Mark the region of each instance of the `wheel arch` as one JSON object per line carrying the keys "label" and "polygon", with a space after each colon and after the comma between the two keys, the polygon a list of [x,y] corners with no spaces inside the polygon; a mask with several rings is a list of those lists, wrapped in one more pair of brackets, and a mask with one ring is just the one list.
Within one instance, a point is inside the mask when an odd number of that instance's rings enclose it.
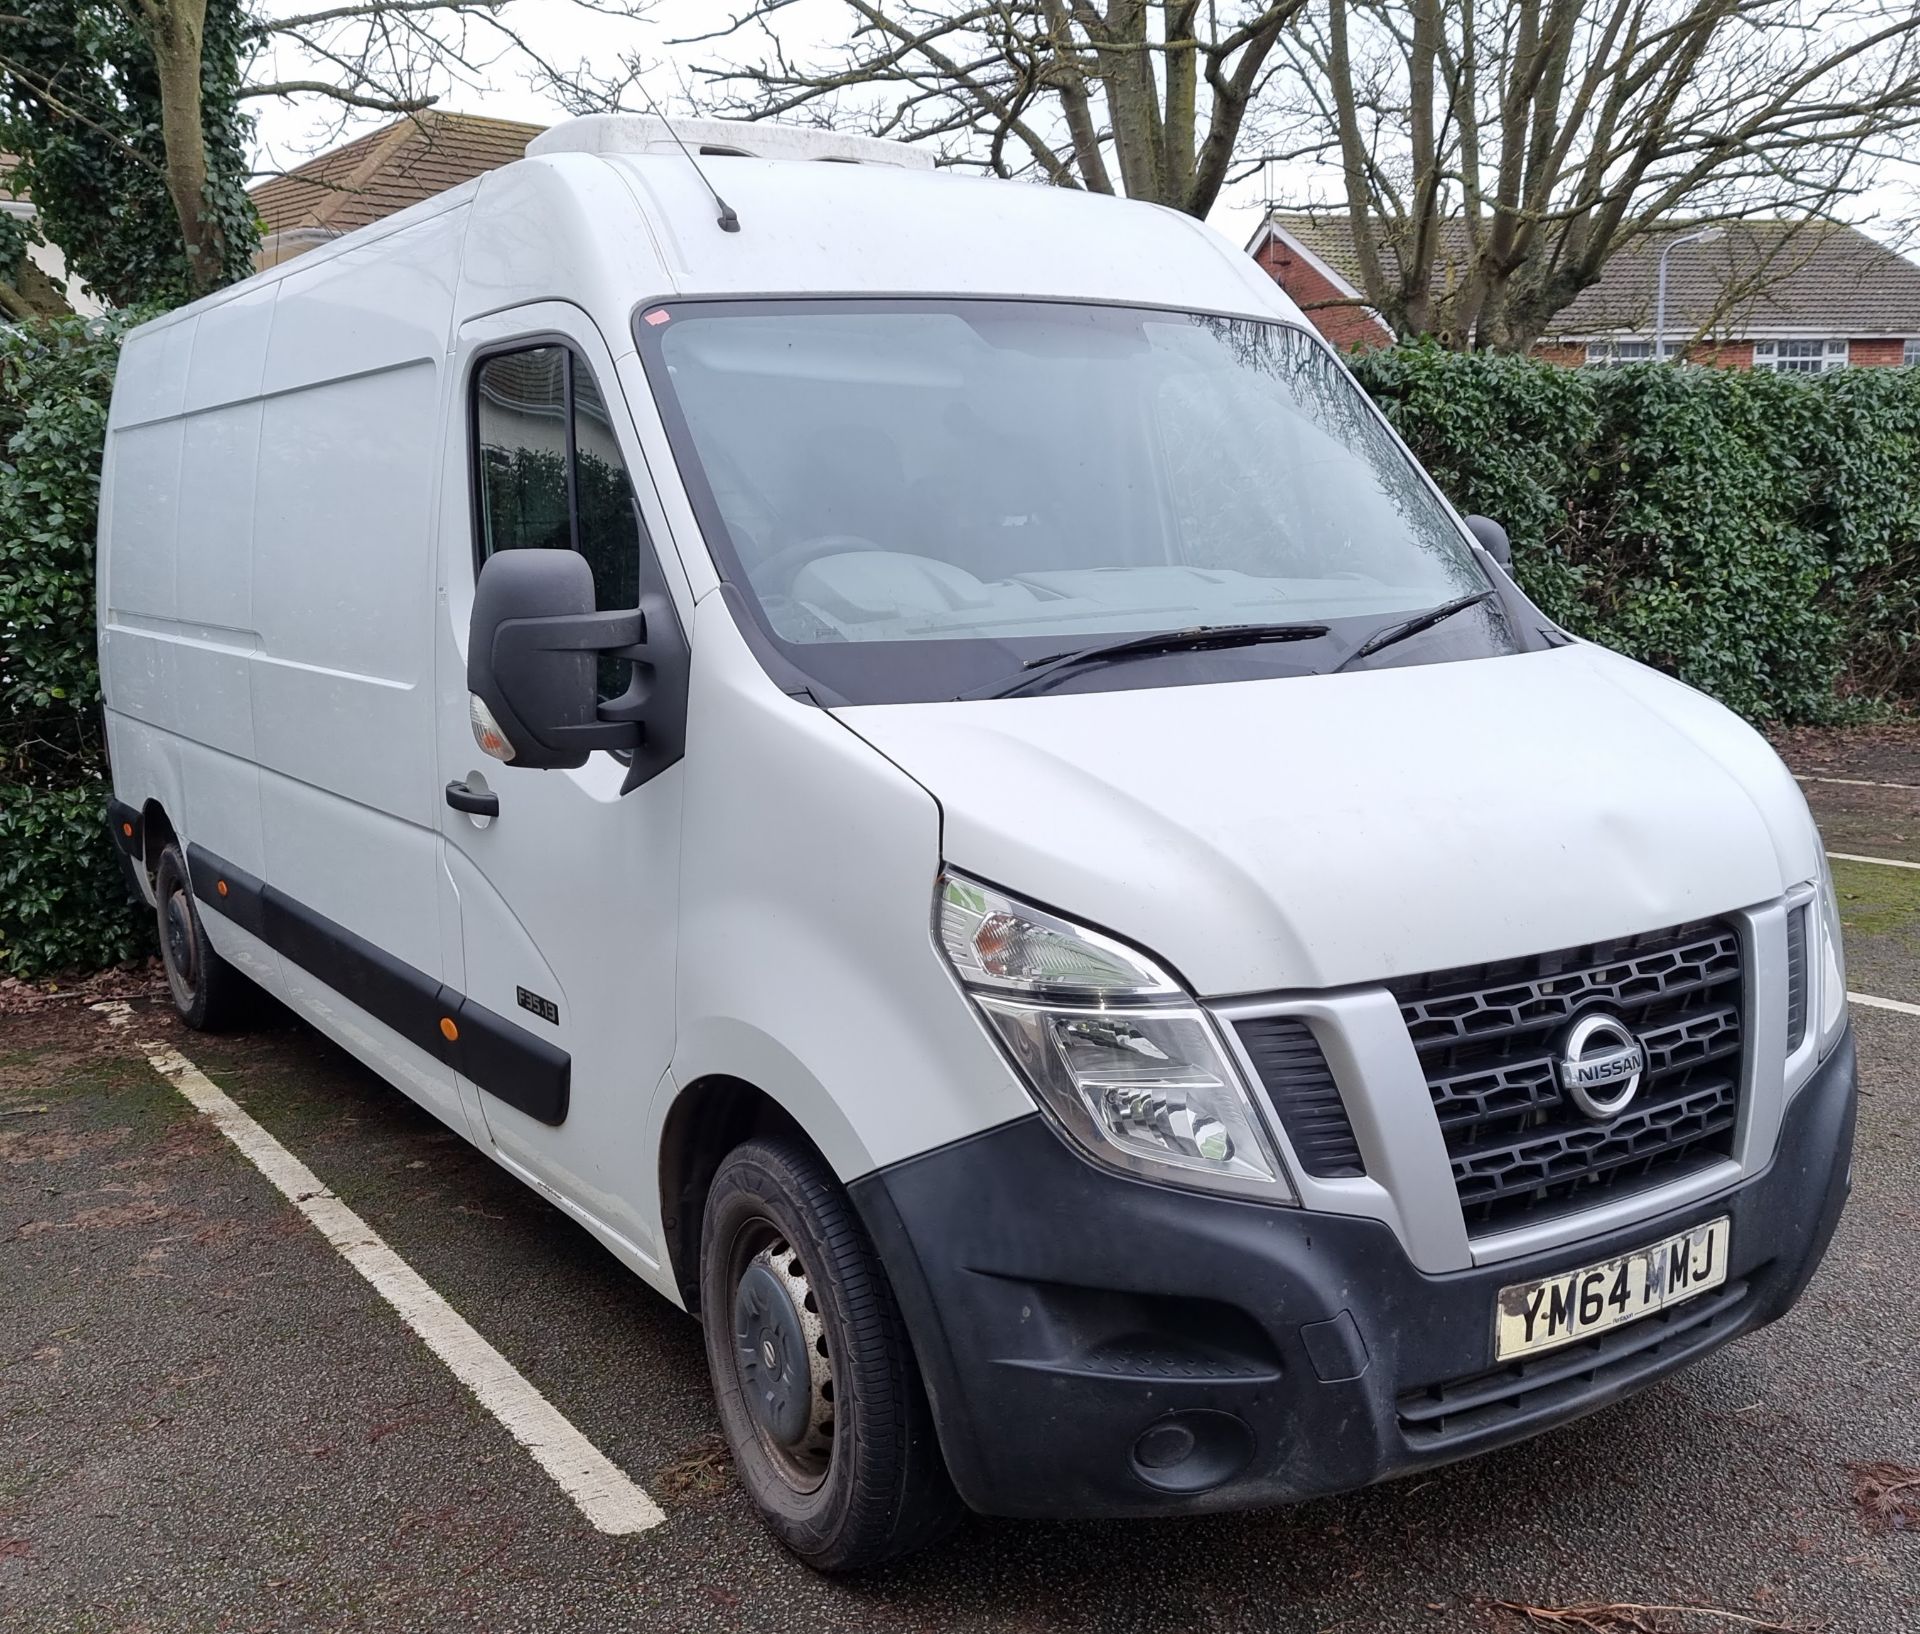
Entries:
{"label": "wheel arch", "polygon": [[141,808],[143,850],[142,865],[147,882],[149,901],[153,899],[159,859],[167,844],[178,842],[178,834],[165,807],[158,798],[149,798]]}
{"label": "wheel arch", "polygon": [[658,1144],[659,1188],[663,1235],[673,1280],[688,1310],[697,1315],[700,1307],[700,1258],[706,1200],[716,1172],[728,1153],[748,1140],[767,1135],[785,1135],[825,1158],[819,1144],[775,1097],[743,1078],[716,1072],[691,1082],[677,1093],[667,1111]]}
{"label": "wheel arch", "polygon": [[673,1065],[654,1100],[646,1149],[654,1154],[659,1218],[674,1286],[690,1310],[696,1309],[700,1232],[708,1183],[720,1160],[740,1142],[775,1129],[794,1133],[819,1155],[843,1185],[878,1166],[852,1115],[810,1066],[764,1027],[740,1016],[682,1018]]}

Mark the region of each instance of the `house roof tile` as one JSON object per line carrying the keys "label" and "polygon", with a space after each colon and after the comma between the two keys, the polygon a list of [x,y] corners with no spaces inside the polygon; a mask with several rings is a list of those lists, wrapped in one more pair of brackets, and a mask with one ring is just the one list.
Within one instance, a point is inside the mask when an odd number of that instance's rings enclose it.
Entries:
{"label": "house roof tile", "polygon": [[[1677,247],[1669,258],[1668,325],[1672,332],[1708,333],[1730,338],[1789,332],[1855,336],[1920,336],[1920,266],[1853,227],[1815,221],[1751,220],[1725,223],[1720,239]],[[1610,258],[1600,278],[1555,317],[1551,334],[1569,339],[1617,333],[1645,335],[1651,329],[1661,248],[1700,223],[1677,221],[1667,232],[1638,239]],[[1361,279],[1350,227],[1343,214],[1276,213],[1270,220],[1357,288]],[[1466,223],[1456,218],[1442,223],[1435,278],[1442,283],[1468,260]],[[1397,266],[1397,246],[1387,239],[1381,249],[1389,268]]]}
{"label": "house roof tile", "polygon": [[253,187],[250,195],[267,233],[302,228],[318,228],[341,233],[375,222],[477,176],[523,157],[526,144],[545,127],[532,124],[430,110],[404,118]]}

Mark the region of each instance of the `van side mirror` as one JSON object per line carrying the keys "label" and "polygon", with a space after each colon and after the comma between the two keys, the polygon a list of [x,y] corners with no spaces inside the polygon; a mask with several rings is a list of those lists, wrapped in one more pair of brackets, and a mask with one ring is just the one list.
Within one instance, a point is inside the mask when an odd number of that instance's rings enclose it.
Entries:
{"label": "van side mirror", "polygon": [[603,719],[596,679],[596,659],[603,651],[633,657],[646,636],[642,611],[597,613],[591,569],[585,558],[573,550],[528,548],[502,551],[486,559],[478,576],[471,618],[467,681],[472,697],[475,735],[484,751],[521,768],[551,769],[581,767],[595,749],[638,749],[643,732],[637,719]]}
{"label": "van side mirror", "polygon": [[1476,540],[1503,569],[1511,570],[1512,562],[1511,545],[1506,531],[1502,525],[1490,518],[1477,514],[1464,517],[1465,525]]}

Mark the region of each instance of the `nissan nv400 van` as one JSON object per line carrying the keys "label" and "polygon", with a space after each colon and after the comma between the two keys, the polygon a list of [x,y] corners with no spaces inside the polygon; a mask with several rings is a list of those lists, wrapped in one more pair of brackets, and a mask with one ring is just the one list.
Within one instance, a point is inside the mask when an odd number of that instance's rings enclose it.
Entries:
{"label": "nissan nv400 van", "polygon": [[1178,213],[1060,190],[933,174],[919,152],[821,132],[601,117],[558,126],[516,163],[147,324],[128,339],[113,401],[102,506],[98,603],[117,840],[157,916],[173,998],[190,1025],[218,1026],[257,983],[554,1202],[667,1299],[698,1314],[737,1475],[785,1543],[822,1569],[866,1565],[926,1543],[965,1506],[1017,1516],[1151,1516],[1303,1500],[1510,1444],[1616,1400],[1788,1310],[1823,1254],[1847,1187],[1856,1086],[1834,900],[1803,796],[1764,741],[1712,700],[1555,627],[1513,582],[1497,526],[1458,517],[1300,313],[1245,255]]}

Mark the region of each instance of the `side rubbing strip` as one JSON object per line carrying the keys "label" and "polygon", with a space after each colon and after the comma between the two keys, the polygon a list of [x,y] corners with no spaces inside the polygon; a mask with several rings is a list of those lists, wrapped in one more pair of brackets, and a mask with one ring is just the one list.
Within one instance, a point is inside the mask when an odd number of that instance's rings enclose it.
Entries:
{"label": "side rubbing strip", "polygon": [[410,1040],[432,1049],[441,1042],[437,1022],[447,1011],[441,999],[441,984],[361,937],[329,921],[270,887],[264,907],[264,940],[278,952]]}
{"label": "side rubbing strip", "polygon": [[137,861],[142,859],[144,854],[144,818],[139,810],[111,797],[106,805],[109,829],[113,841],[123,854]]}
{"label": "side rubbing strip", "polygon": [[570,1097],[570,1057],[564,1050],[508,1021],[272,887],[197,846],[188,845],[188,861],[196,899],[252,933],[285,958],[502,1101],[550,1125],[565,1121]]}
{"label": "side rubbing strip", "polygon": [[457,1071],[493,1095],[542,1122],[555,1125],[564,1121],[568,1110],[570,1083],[570,1058],[567,1052],[470,1000],[462,999],[455,1014],[458,1038],[445,1049]]}
{"label": "side rubbing strip", "polygon": [[[265,928],[265,909],[267,890],[262,881],[190,843],[187,849],[188,868],[195,897],[263,941],[269,940]],[[219,889],[223,883],[227,888],[224,893]]]}

